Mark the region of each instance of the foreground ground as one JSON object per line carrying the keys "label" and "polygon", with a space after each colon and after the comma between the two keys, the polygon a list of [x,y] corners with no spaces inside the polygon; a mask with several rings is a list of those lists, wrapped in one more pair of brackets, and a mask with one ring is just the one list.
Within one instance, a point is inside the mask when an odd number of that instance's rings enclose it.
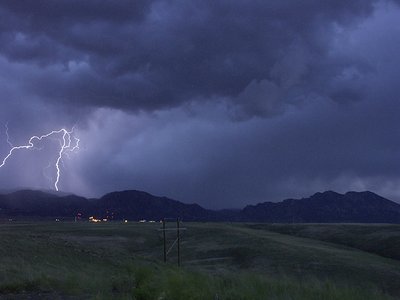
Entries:
{"label": "foreground ground", "polygon": [[[176,249],[172,249],[168,256],[168,264],[162,263],[163,245],[159,223],[101,223],[12,222],[0,224],[0,299],[221,299],[400,299],[400,225],[275,225],[241,224],[190,223],[182,225],[187,229],[183,234],[181,246],[182,268],[176,266]],[[167,237],[169,246],[175,238],[175,231],[170,231]]]}

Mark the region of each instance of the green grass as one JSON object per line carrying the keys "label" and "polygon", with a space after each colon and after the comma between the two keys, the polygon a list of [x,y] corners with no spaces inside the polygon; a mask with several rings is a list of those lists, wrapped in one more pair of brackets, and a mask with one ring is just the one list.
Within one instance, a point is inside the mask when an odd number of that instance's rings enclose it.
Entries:
{"label": "green grass", "polygon": [[400,260],[400,226],[392,224],[306,224],[255,224],[248,227],[258,229],[262,229],[275,232],[325,241],[348,246],[383,256]]}
{"label": "green grass", "polygon": [[[227,224],[195,223],[183,224],[187,229],[182,238],[182,268],[176,267],[176,251],[171,251],[168,264],[162,263],[162,238],[158,228],[160,224],[114,223],[91,224],[87,223],[8,223],[0,225],[0,298],[13,299],[98,299],[316,299],[394,299],[400,297],[400,262],[395,260],[343,245],[308,238],[278,233],[269,228],[243,224]],[[363,227],[365,232],[375,232],[377,226]],[[322,230],[323,225],[313,225],[315,231]],[[170,232],[169,243],[174,240],[174,233]],[[345,230],[338,225],[338,232]]]}

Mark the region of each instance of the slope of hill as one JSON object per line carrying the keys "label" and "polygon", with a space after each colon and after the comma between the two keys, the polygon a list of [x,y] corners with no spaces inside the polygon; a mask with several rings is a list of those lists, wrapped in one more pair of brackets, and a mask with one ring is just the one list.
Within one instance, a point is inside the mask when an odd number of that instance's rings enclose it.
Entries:
{"label": "slope of hill", "polygon": [[98,215],[113,214],[115,219],[121,219],[128,218],[133,219],[160,220],[165,217],[170,218],[175,218],[179,217],[184,220],[189,221],[218,220],[218,213],[214,211],[205,209],[197,204],[185,204],[181,202],[164,197],[157,197],[145,192],[140,191],[130,190],[131,191],[116,192],[110,193],[97,200],[95,206],[94,213]]}
{"label": "slope of hill", "polygon": [[279,224],[257,223],[255,224],[246,224],[249,228],[268,231],[277,233],[323,241],[347,246],[386,257],[396,259],[400,261],[400,226],[396,224]]}
{"label": "slope of hill", "polygon": [[0,195],[0,216],[7,217],[23,216],[28,217],[59,217],[72,218],[79,214],[86,219],[90,216],[119,220],[124,219],[138,220],[142,219],[151,220],[159,220],[163,218],[174,218],[178,217],[186,221],[234,221],[280,223],[331,223],[338,222],[361,223],[400,223],[400,205],[370,192],[349,192],[345,194],[341,194],[330,191],[322,193],[317,193],[310,197],[297,200],[289,199],[277,203],[267,202],[247,206],[241,210],[225,210],[215,211],[206,209],[197,204],[187,204],[164,197],[157,197],[145,192],[133,190],[109,193],[98,199],[89,199],[72,195],[65,196],[52,194],[40,191],[23,190],[7,194]]}
{"label": "slope of hill", "polygon": [[246,206],[241,213],[242,220],[259,222],[310,223],[356,222],[357,223],[400,223],[400,205],[396,203],[370,192],[349,192],[345,194],[341,194],[330,191],[322,193],[317,193],[310,197],[298,200],[292,199],[288,199],[278,203],[266,202],[255,205]]}
{"label": "slope of hill", "polygon": [[78,212],[89,213],[91,209],[91,206],[89,200],[85,198],[72,195],[64,196],[59,196],[41,191],[21,190],[10,194],[0,195],[0,216],[11,217],[19,216],[32,217],[74,217]]}

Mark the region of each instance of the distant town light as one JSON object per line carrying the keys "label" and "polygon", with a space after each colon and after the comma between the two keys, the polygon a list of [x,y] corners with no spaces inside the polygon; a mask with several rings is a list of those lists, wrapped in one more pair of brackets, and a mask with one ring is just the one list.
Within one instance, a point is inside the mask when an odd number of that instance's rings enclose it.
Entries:
{"label": "distant town light", "polygon": [[94,217],[95,216],[90,216],[92,217],[89,217],[89,222],[97,223],[102,221],[101,220]]}

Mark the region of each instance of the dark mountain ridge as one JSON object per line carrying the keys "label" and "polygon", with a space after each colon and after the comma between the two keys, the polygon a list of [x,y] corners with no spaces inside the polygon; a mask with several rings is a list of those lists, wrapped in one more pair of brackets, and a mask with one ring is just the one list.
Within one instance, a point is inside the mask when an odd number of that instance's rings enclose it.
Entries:
{"label": "dark mountain ridge", "polygon": [[132,220],[160,220],[164,218],[180,218],[186,221],[227,221],[250,222],[289,223],[333,223],[340,222],[363,223],[400,223],[400,205],[371,192],[350,192],[343,194],[330,191],[315,194],[308,198],[296,199],[287,199],[281,202],[265,202],[254,205],[248,205],[241,210],[221,210],[217,211],[206,209],[197,204],[187,204],[164,197],[157,197],[145,192],[133,190],[109,193],[98,199],[89,199],[73,195],[57,195],[40,191],[23,190],[0,195],[0,217],[6,218],[25,217],[39,217],[72,219],[76,217],[86,220],[91,216],[113,220],[127,219]]}
{"label": "dark mountain ridge", "polygon": [[288,199],[278,203],[266,202],[255,205],[248,205],[242,211],[242,216],[244,220],[251,220],[257,222],[262,222],[266,220],[269,222],[280,222],[289,223],[293,222],[300,223],[323,223],[344,222],[367,223],[400,223],[400,205],[394,202],[368,191],[364,192],[349,192],[345,194],[341,194],[330,191],[322,193],[317,193],[308,198],[297,199]]}
{"label": "dark mountain ridge", "polygon": [[105,195],[95,202],[95,213],[98,215],[107,211],[114,214],[114,218],[119,219],[123,219],[128,218],[132,219],[159,220],[166,217],[175,218],[179,217],[185,220],[190,221],[217,220],[215,211],[209,210],[206,209],[197,204],[187,204],[165,197],[157,197],[145,192],[130,190],[132,191],[113,192]]}

